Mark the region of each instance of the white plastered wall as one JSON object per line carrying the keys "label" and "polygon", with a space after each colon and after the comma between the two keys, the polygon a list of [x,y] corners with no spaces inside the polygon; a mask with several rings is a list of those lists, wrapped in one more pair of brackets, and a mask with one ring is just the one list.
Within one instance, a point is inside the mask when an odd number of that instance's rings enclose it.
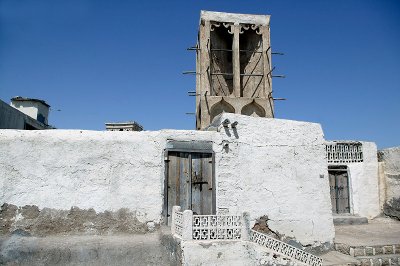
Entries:
{"label": "white plastered wall", "polygon": [[379,184],[378,171],[377,148],[375,143],[371,142],[361,142],[363,151],[363,162],[355,163],[348,163],[349,178],[350,194],[351,213],[357,215],[371,219],[379,215],[380,214],[379,197]]}
{"label": "white plastered wall", "polygon": [[[166,130],[150,132],[109,132],[69,130],[34,131],[0,130],[0,187],[0,204],[7,203],[19,206],[36,205],[40,208],[69,209],[74,206],[84,209],[92,208],[98,211],[110,211],[127,208],[135,213],[140,222],[152,221],[160,222],[162,218],[164,175],[164,162],[163,153],[168,139],[188,141],[194,140],[213,141],[213,148],[215,153],[216,199],[217,208],[237,212],[246,211],[250,213],[253,225],[257,218],[268,214],[270,229],[288,237],[293,237],[304,245],[317,245],[327,242],[332,242],[334,236],[323,134],[319,124],[286,120],[259,118],[230,114],[223,114],[222,119],[228,118],[232,121],[239,121],[237,129],[214,131],[188,131]],[[228,149],[224,148],[224,143],[228,143]]]}
{"label": "white plastered wall", "polygon": [[219,127],[221,133],[229,148],[219,147],[221,152],[216,155],[217,198],[217,207],[222,211],[227,209],[231,212],[246,210],[250,213],[252,225],[260,217],[266,215],[270,219],[268,223],[270,229],[287,237],[293,237],[304,245],[318,245],[322,243],[332,241],[334,234],[332,218],[327,167],[325,156],[325,142],[320,124],[287,120],[250,117],[224,113],[221,117],[215,119],[213,125],[217,126],[227,118],[230,122],[239,121],[236,129]]}
{"label": "white plastered wall", "polygon": [[125,132],[62,130],[36,131],[0,130],[0,185],[2,189],[0,193],[0,204],[7,203],[19,206],[30,205],[36,205],[40,208],[69,209],[74,206],[84,209],[92,208],[96,211],[114,211],[124,207],[136,213],[136,217],[142,222],[149,221],[160,222],[162,217],[164,173],[163,151],[167,139],[171,138],[179,140],[212,140],[213,132],[179,131]]}

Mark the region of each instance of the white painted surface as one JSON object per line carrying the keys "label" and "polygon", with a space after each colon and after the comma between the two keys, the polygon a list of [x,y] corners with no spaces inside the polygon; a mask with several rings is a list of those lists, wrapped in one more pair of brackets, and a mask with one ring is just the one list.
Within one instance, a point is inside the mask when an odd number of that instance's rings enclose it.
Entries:
{"label": "white painted surface", "polygon": [[166,143],[166,139],[172,136],[177,139],[199,139],[210,138],[213,132],[175,131],[143,132],[111,132],[67,130],[33,131],[0,130],[0,184],[2,188],[0,195],[0,201],[20,206],[27,205],[36,205],[40,208],[69,209],[74,206],[84,209],[93,208],[97,211],[114,210],[127,208],[135,212],[140,222],[151,221],[159,222],[161,218],[164,173],[163,152]]}
{"label": "white painted surface", "polygon": [[41,114],[44,118],[44,124],[48,124],[49,107],[39,102],[35,101],[11,101],[11,106],[34,119],[38,120],[38,115]]}
{"label": "white painted surface", "polygon": [[239,122],[236,129],[220,127],[224,137],[225,142],[229,144],[229,149],[225,149],[220,146],[216,158],[218,167],[216,171],[217,185],[217,207],[226,208],[232,212],[245,210],[250,213],[251,225],[257,218],[266,215],[270,218],[269,225],[270,229],[288,237],[294,237],[303,244],[318,245],[325,242],[331,242],[334,236],[329,189],[329,183],[325,153],[325,142],[320,124],[286,120],[263,118],[257,118],[224,113],[220,119],[215,119],[215,126],[225,119]]}
{"label": "white painted surface", "polygon": [[377,148],[375,143],[371,142],[361,142],[363,149],[363,162],[355,163],[348,163],[347,165],[349,170],[350,186],[350,194],[351,213],[372,219],[380,214],[379,197],[379,184],[378,171]]}
{"label": "white painted surface", "polygon": [[201,19],[210,20],[208,21],[226,22],[239,23],[246,24],[267,25],[269,25],[270,20],[270,16],[268,15],[256,15],[250,14],[228,13],[222,12],[206,11],[202,10],[200,15]]}
{"label": "white painted surface", "polygon": [[[270,228],[288,237],[294,237],[304,245],[316,245],[332,241],[334,234],[329,193],[329,188],[323,134],[319,124],[276,119],[256,118],[231,114],[223,114],[222,119],[228,118],[232,121],[240,121],[236,129],[213,131],[180,131],[166,130],[151,132],[105,132],[70,130],[32,131],[0,130],[0,184],[3,188],[0,192],[0,204],[5,202],[21,206],[29,204],[41,208],[70,209],[73,205],[83,209],[93,208],[97,211],[114,210],[125,208],[135,211],[140,222],[160,222],[163,203],[164,168],[163,153],[167,139],[182,140],[204,140],[213,141],[216,160],[215,168],[217,189],[216,194],[217,208],[228,209],[232,213],[246,211],[250,213],[251,222],[263,215],[268,215]],[[229,149],[224,148],[225,143],[229,143]]]}
{"label": "white painted surface", "polygon": [[254,243],[246,241],[182,241],[182,265],[225,265],[229,266],[234,265],[274,265],[285,265],[287,261],[282,259],[283,258],[274,259],[272,253]]}

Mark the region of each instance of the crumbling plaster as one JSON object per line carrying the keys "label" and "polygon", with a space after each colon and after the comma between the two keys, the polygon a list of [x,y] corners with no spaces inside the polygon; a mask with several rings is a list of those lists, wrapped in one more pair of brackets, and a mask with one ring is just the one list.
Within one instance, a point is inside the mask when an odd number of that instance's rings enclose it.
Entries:
{"label": "crumbling plaster", "polygon": [[0,195],[1,202],[19,206],[30,205],[35,205],[41,208],[47,208],[67,210],[74,206],[84,209],[93,208],[96,212],[111,211],[116,211],[124,207],[136,213],[136,218],[141,222],[152,221],[157,223],[161,222],[161,213],[163,202],[163,187],[164,173],[163,150],[168,138],[188,140],[210,140],[214,134],[210,132],[182,131],[171,131],[167,130],[151,132],[111,132],[68,130],[33,131],[1,130],[0,135],[0,169],[0,184],[2,188]]}
{"label": "crumbling plaster", "polygon": [[227,118],[230,122],[239,121],[236,128],[229,128],[219,127],[225,142],[229,144],[229,148],[224,149],[216,157],[218,168],[216,168],[217,188],[217,205],[220,210],[228,209],[232,212],[245,210],[250,212],[252,226],[258,218],[267,214],[269,221],[269,228],[273,231],[280,234],[285,238],[295,238],[303,245],[319,245],[326,242],[331,242],[334,236],[327,168],[327,163],[325,157],[325,142],[321,126],[315,123],[265,118],[257,118],[224,113],[221,117],[214,119],[213,125],[217,126]]}
{"label": "crumbling plaster", "polygon": [[387,215],[394,217],[400,220],[400,147],[394,147],[392,148],[388,148],[380,151],[381,168],[382,168],[380,177],[382,189],[381,190],[381,196],[383,204],[383,212]]}
{"label": "crumbling plaster", "polygon": [[[126,209],[135,214],[138,221],[144,223],[152,222],[160,223],[162,219],[164,172],[163,152],[168,139],[187,141],[197,140],[212,141],[216,159],[215,174],[217,188],[216,193],[216,206],[219,211],[239,212],[246,211],[250,213],[252,225],[259,217],[267,215],[269,219],[269,228],[287,238],[294,238],[303,245],[318,245],[332,242],[334,234],[329,193],[329,187],[323,133],[319,124],[286,120],[259,118],[224,113],[213,122],[220,128],[208,131],[184,131],[170,130],[134,132],[108,132],[69,130],[34,131],[0,130],[0,182],[3,189],[0,193],[0,203],[13,204],[17,206],[34,205],[43,208],[67,210],[74,206],[84,210],[92,208],[97,212],[112,211]],[[240,122],[235,129],[219,126],[219,122],[225,119]]]}

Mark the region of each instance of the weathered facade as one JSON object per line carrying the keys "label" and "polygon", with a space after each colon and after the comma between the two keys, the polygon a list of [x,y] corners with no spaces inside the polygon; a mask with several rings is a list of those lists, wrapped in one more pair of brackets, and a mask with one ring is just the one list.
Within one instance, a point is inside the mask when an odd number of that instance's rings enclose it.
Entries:
{"label": "weathered facade", "polygon": [[400,147],[394,147],[379,151],[380,180],[381,200],[381,206],[383,210],[384,214],[397,219],[400,220]]}
{"label": "weathered facade", "polygon": [[[315,123],[277,119],[273,119],[271,51],[269,36],[269,16],[235,14],[201,11],[199,42],[197,46],[196,88],[197,130],[170,130],[134,132],[135,123],[109,123],[106,131],[63,130],[41,131],[0,130],[0,264],[12,263],[41,264],[81,264],[85,262],[108,265],[154,264],[191,265],[213,264],[224,265],[322,265],[322,259],[316,256],[332,248],[335,235],[333,220],[339,216],[360,216],[371,219],[379,215],[382,207],[385,214],[399,218],[399,152],[397,148],[381,151],[380,179],[378,173],[377,149],[375,143],[354,141],[325,141],[321,126]],[[165,234],[163,225],[170,227],[171,231]],[[46,236],[48,243],[38,236]],[[92,235],[101,237],[93,240]]]}
{"label": "weathered facade", "polygon": [[332,209],[333,214],[337,216],[350,215],[348,218],[357,217],[365,217],[364,222],[377,216],[381,213],[379,205],[379,198],[380,196],[379,187],[377,149],[376,144],[371,142],[351,141],[331,141],[327,143],[327,154],[331,201]]}
{"label": "weathered facade", "polygon": [[134,121],[130,121],[128,122],[110,122],[105,124],[106,126],[106,130],[109,131],[142,131],[143,129],[143,127],[138,123]]}
{"label": "weathered facade", "polygon": [[[276,119],[264,119],[232,114],[224,114],[215,121],[216,131],[200,131],[102,132],[67,130],[28,132],[18,131],[0,131],[0,158],[2,190],[0,196],[3,207],[2,215],[10,215],[2,218],[6,225],[2,227],[3,234],[18,229],[29,231],[34,234],[68,233],[65,226],[73,216],[74,224],[69,233],[86,233],[99,234],[123,232],[132,233],[153,230],[172,214],[165,204],[166,200],[181,203],[183,209],[192,208],[186,201],[175,200],[189,197],[191,203],[211,204],[210,212],[223,214],[249,212],[252,227],[261,216],[269,216],[268,227],[285,239],[291,239],[303,245],[319,246],[331,244],[334,236],[330,203],[327,164],[325,157],[325,142],[319,124]],[[205,152],[196,143],[210,143],[214,170],[212,183],[200,183],[205,181],[199,181],[200,172],[195,168],[184,170],[185,159],[179,164],[180,176],[190,176],[190,180],[184,179],[173,187],[168,183],[170,179],[176,180],[176,175],[170,176],[166,166],[173,161],[165,156],[168,151],[172,157],[178,152],[187,153],[195,160],[197,154]],[[220,125],[226,119],[239,123],[233,128]],[[191,152],[175,144],[183,142],[192,146]],[[24,210],[33,208],[32,213]],[[206,158],[204,164],[210,164]],[[108,224],[112,219],[116,222]]]}
{"label": "weathered facade", "polygon": [[17,100],[12,100],[12,104],[10,105],[0,100],[0,129],[17,129],[30,130],[49,129],[54,128],[46,123],[48,123],[48,108],[49,106],[37,101],[26,101],[20,100],[16,97]]}
{"label": "weathered facade", "polygon": [[272,91],[272,79],[271,52],[269,22],[271,17],[267,15],[249,15],[202,11],[200,19],[198,44],[196,48],[196,125],[197,129],[203,129],[208,126],[217,115],[223,112],[241,114],[258,117],[274,117]]}

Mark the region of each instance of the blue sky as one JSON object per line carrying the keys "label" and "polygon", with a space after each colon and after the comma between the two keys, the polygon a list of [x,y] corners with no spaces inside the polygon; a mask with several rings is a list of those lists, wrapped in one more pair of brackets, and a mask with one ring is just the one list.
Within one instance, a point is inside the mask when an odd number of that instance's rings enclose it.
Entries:
{"label": "blue sky", "polygon": [[321,123],[327,139],[356,139],[376,142],[380,148],[400,145],[399,133],[400,129],[400,1],[368,1],[295,1],[279,0],[245,1],[154,1],[50,0],[46,1],[10,0],[0,0],[0,99],[7,102],[14,96],[20,96],[44,99],[53,107],[48,121],[58,128],[104,130],[104,122],[136,120],[148,130],[169,128],[180,129],[195,129],[195,117],[184,113],[195,111],[194,97],[187,97],[187,91],[195,89],[195,76],[181,75],[182,71],[195,69],[195,53],[185,50],[196,42],[200,10],[262,14],[271,14],[271,35],[272,51],[285,52],[284,56],[273,56],[273,64],[276,68],[275,74],[286,74],[286,79],[273,79],[274,97],[287,97],[287,101],[276,102],[275,109],[277,118],[316,122]]}

